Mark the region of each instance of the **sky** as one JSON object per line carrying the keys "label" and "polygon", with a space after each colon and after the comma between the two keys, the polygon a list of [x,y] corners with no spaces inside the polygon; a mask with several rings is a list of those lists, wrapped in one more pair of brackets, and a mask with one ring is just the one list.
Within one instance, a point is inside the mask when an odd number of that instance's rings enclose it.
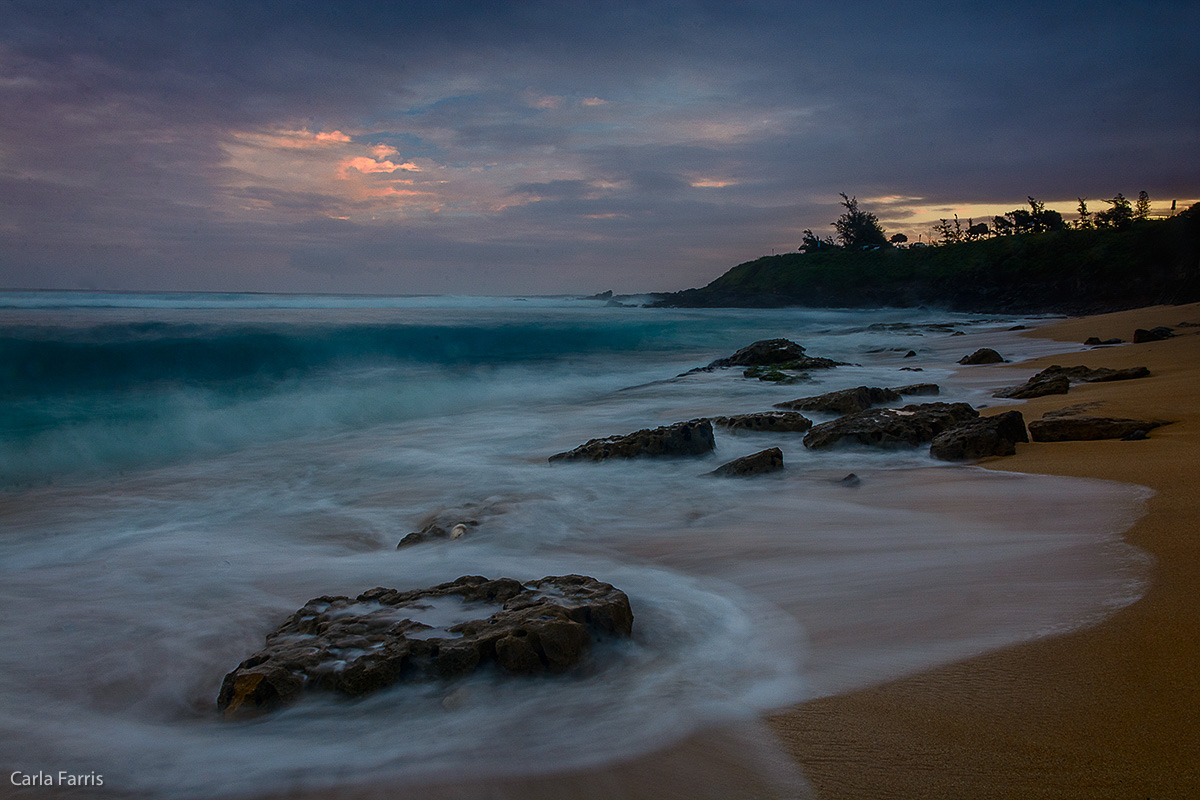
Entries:
{"label": "sky", "polygon": [[1066,213],[1084,196],[1094,212],[1117,193],[1149,192],[1158,213],[1174,199],[1200,198],[1200,2],[723,2],[277,2],[0,0],[0,288],[390,293],[528,294],[667,291],[703,285],[741,261],[797,249],[804,229],[831,234],[843,191],[895,232],[915,238],[940,217],[981,216],[1021,206],[1029,194]]}

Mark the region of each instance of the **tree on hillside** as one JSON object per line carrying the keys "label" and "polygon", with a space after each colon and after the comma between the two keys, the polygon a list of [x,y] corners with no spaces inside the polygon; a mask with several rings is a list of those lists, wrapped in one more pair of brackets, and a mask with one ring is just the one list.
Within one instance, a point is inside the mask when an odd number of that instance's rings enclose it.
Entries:
{"label": "tree on hillside", "polygon": [[837,245],[829,235],[824,239],[819,238],[811,229],[806,229],[802,235],[802,242],[799,248],[802,252],[813,252],[820,249],[836,249]]}
{"label": "tree on hillside", "polygon": [[1088,210],[1086,198],[1078,197],[1079,204],[1078,208],[1079,218],[1076,224],[1076,229],[1090,229],[1094,226],[1091,218],[1093,213]]}
{"label": "tree on hillside", "polygon": [[991,229],[986,222],[974,223],[973,218],[969,218],[966,234],[967,239],[971,240],[988,237],[991,233]]}
{"label": "tree on hillside", "polygon": [[939,223],[933,226],[933,231],[942,244],[951,244],[960,242],[964,240],[964,235],[959,217],[955,213],[953,223],[944,218],[940,219]]}
{"label": "tree on hillside", "polygon": [[1113,199],[1103,201],[1110,204],[1110,208],[1095,214],[1096,227],[1125,228],[1133,222],[1133,209],[1131,203],[1122,193],[1118,193]]}
{"label": "tree on hillside", "polygon": [[1144,190],[1139,192],[1138,198],[1134,206],[1134,210],[1133,215],[1135,220],[1145,220],[1149,219],[1151,208],[1150,199],[1148,193]]}
{"label": "tree on hillside", "polygon": [[837,240],[846,248],[855,250],[873,247],[886,247],[888,243],[887,237],[877,218],[874,214],[859,209],[856,198],[849,197],[844,193],[840,193],[846,211],[832,224],[835,228]]}
{"label": "tree on hillside", "polygon": [[896,245],[907,243],[909,241],[907,236],[902,233],[896,233],[889,238],[889,243]]}
{"label": "tree on hillside", "polygon": [[1002,216],[998,216],[993,219],[997,235],[1033,233],[1041,233],[1059,230],[1066,226],[1062,216],[1059,212],[1045,208],[1044,202],[1036,200],[1033,196],[1027,197],[1031,209],[1015,209]]}

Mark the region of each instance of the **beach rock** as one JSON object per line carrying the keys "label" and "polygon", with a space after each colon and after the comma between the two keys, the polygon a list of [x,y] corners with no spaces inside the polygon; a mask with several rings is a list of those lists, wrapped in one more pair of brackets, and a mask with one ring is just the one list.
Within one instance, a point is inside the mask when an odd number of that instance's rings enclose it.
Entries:
{"label": "beach rock", "polygon": [[915,367],[901,367],[899,371],[905,371],[918,372],[923,371],[923,368]]}
{"label": "beach rock", "polygon": [[774,433],[791,432],[805,432],[813,426],[812,420],[796,412],[778,411],[716,417],[710,418],[713,424],[728,428],[732,432],[770,432]]}
{"label": "beach rock", "polygon": [[978,417],[978,412],[966,403],[930,403],[905,406],[900,409],[871,409],[850,414],[812,428],[803,440],[806,447],[817,449],[827,448],[844,443],[891,447],[929,442],[938,434],[955,425]]}
{"label": "beach rock", "polygon": [[570,451],[552,455],[548,461],[601,460],[612,458],[630,458],[644,456],[688,456],[701,455],[714,449],[715,445],[712,426],[708,419],[696,419],[658,428],[640,430],[630,434],[591,440]]}
{"label": "beach rock", "polygon": [[1101,340],[1097,337],[1090,337],[1082,343],[1087,346],[1098,346],[1122,344],[1124,340],[1117,338],[1112,338],[1104,340]]}
{"label": "beach rock", "polygon": [[725,477],[748,477],[782,470],[784,466],[782,451],[778,448],[770,448],[750,455],[739,458],[725,464],[712,471],[710,475]]}
{"label": "beach rock", "polygon": [[1034,442],[1044,442],[1119,439],[1139,431],[1145,432],[1172,423],[1167,421],[1141,420],[1118,418],[1087,416],[1045,416],[1040,420],[1029,422],[1029,434]]}
{"label": "beach rock", "polygon": [[862,483],[862,479],[854,473],[850,473],[841,479],[834,482],[840,485],[850,488],[858,488]]}
{"label": "beach rock", "polygon": [[747,368],[743,373],[743,378],[756,379],[760,381],[787,384],[803,381],[808,379],[806,375],[799,375],[789,374],[774,367],[769,367],[758,366]]}
{"label": "beach rock", "polygon": [[830,359],[805,355],[805,347],[786,339],[760,340],[739,350],[729,357],[715,360],[702,369],[709,370],[717,368],[740,366],[745,367],[772,367],[776,370],[802,371],[812,369],[826,369],[845,365],[845,362],[840,362]]}
{"label": "beach rock", "polygon": [[835,391],[816,396],[800,398],[790,401],[775,404],[776,408],[814,411],[841,414],[846,414],[863,410],[882,403],[901,400],[901,396],[898,392],[884,388],[860,386],[854,388]]}
{"label": "beach rock", "polygon": [[940,394],[940,388],[937,384],[931,383],[920,383],[896,387],[892,387],[890,390],[902,396],[934,396]]}
{"label": "beach rock", "polygon": [[1165,326],[1160,326],[1148,330],[1144,329],[1136,329],[1133,336],[1133,343],[1143,343],[1164,340],[1173,336],[1173,329]]}
{"label": "beach rock", "polygon": [[760,340],[740,349],[730,356],[712,361],[708,366],[713,367],[746,366],[769,366],[805,358],[805,348],[789,339],[779,338],[778,339]]}
{"label": "beach rock", "polygon": [[626,595],[608,584],[585,576],[567,574],[524,583],[510,578],[490,579],[471,575],[424,590],[404,591],[376,587],[353,598],[342,596],[322,596],[309,601],[266,638],[266,646],[225,676],[216,703],[228,718],[250,716],[287,704],[308,690],[333,691],[356,697],[404,680],[435,680],[467,674],[490,662],[516,675],[565,671],[582,660],[594,638],[631,635],[633,615]]}
{"label": "beach rock", "polygon": [[917,353],[912,350],[908,350],[902,358],[910,358],[917,357]]}
{"label": "beach rock", "polygon": [[935,458],[948,461],[973,460],[990,456],[1008,456],[1016,453],[1015,443],[1029,441],[1023,416],[1019,411],[1009,411],[998,415],[980,418],[951,427],[934,437],[931,443],[930,454]]}
{"label": "beach rock", "polygon": [[1143,378],[1151,375],[1147,367],[1137,367],[1121,369],[1099,368],[1090,368],[1085,366],[1065,367],[1053,365],[1034,375],[1024,384],[1003,390],[993,395],[997,397],[1025,399],[1053,394],[1067,394],[1071,382],[1103,382]]}
{"label": "beach rock", "polygon": [[1049,419],[1070,416],[1078,416],[1099,407],[1103,405],[1103,401],[1094,401],[1090,402],[1079,403],[1053,410],[1047,411],[1043,414],[1043,419]]}
{"label": "beach rock", "polygon": [[964,357],[957,362],[963,365],[979,365],[999,363],[1005,363],[1006,361],[998,352],[990,348],[980,348],[971,354]]}
{"label": "beach rock", "polygon": [[1142,429],[1138,429],[1122,437],[1121,436],[1121,441],[1138,441],[1145,440],[1149,438],[1147,430]]}
{"label": "beach rock", "polygon": [[1038,380],[1036,375],[1024,384],[1008,388],[994,393],[994,397],[1017,399],[1027,399],[1055,394],[1065,394],[1069,392],[1070,382],[1066,376],[1055,376]]}
{"label": "beach rock", "polygon": [[1103,368],[1090,368],[1085,366],[1065,367],[1054,365],[1033,376],[1030,381],[1063,376],[1074,382],[1103,382],[1136,379],[1150,376],[1150,371],[1145,366],[1119,369]]}

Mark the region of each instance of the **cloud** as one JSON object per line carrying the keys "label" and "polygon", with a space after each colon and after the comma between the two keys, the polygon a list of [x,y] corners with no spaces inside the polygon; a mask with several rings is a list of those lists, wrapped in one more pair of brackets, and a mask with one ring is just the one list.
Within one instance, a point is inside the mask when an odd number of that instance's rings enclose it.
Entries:
{"label": "cloud", "polygon": [[363,174],[380,173],[393,173],[397,171],[420,172],[420,167],[410,161],[397,164],[389,160],[379,161],[370,157],[360,156],[343,160],[339,167],[339,174],[345,179],[348,170],[353,169]]}

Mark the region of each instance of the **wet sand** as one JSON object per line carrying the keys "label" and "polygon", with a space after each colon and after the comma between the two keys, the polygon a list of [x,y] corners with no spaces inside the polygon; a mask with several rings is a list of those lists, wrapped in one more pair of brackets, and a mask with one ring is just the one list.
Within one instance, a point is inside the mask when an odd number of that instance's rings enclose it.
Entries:
{"label": "wet sand", "polygon": [[1200,304],[1156,307],[1059,322],[1028,334],[1077,344],[1090,336],[1131,340],[1134,328],[1175,327],[1177,336],[1166,341],[1095,349],[1011,365],[971,368],[995,370],[998,385],[1015,385],[1049,364],[1150,368],[1152,377],[1132,381],[1075,385],[1068,394],[1034,399],[1016,406],[1030,422],[1047,411],[1082,403],[1097,403],[1087,414],[1175,421],[1141,442],[1101,441],[1018,445],[1017,456],[990,460],[984,466],[1005,470],[1096,478],[1140,484],[1156,490],[1145,515],[1124,537],[1155,559],[1146,596],[1096,626],[1065,635],[1034,641],[853,693],[816,700],[772,718],[769,723],[802,768],[819,798],[1180,798],[1200,796],[1200,496],[1196,470],[1200,438],[1200,328],[1176,327],[1181,322],[1200,323]]}

